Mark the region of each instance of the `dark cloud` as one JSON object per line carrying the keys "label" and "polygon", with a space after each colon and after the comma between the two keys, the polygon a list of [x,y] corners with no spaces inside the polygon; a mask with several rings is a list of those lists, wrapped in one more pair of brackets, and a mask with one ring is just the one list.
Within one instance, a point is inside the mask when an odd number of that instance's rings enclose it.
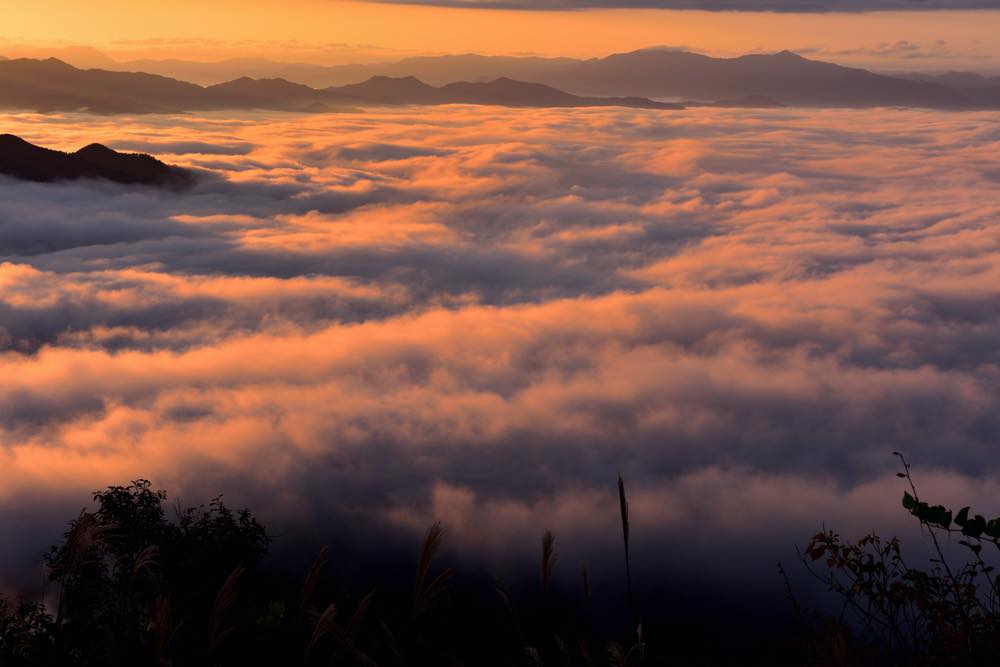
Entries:
{"label": "dark cloud", "polygon": [[942,10],[997,9],[996,1],[992,0],[449,0],[381,0],[401,4],[411,4],[474,8],[495,8],[529,10],[567,10],[601,8],[647,8],[685,10],[771,12],[844,12]]}
{"label": "dark cloud", "polygon": [[342,148],[337,152],[335,157],[345,160],[364,162],[381,162],[406,159],[416,157],[438,157],[449,154],[447,151],[418,146],[412,146],[389,144],[367,144],[369,145],[347,146]]}
{"label": "dark cloud", "polygon": [[109,144],[111,148],[119,151],[153,153],[219,155],[248,155],[252,150],[254,145],[247,143],[216,144],[199,141],[175,141],[171,142],[151,141],[116,141]]}

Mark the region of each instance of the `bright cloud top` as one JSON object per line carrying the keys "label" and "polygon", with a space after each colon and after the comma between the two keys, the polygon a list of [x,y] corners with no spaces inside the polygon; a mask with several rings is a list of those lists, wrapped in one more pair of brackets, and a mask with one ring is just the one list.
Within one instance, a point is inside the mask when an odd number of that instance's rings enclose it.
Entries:
{"label": "bright cloud top", "polygon": [[[783,549],[825,520],[867,527],[896,515],[891,449],[907,450],[943,498],[985,494],[1000,426],[1000,202],[984,195],[1000,183],[1000,120],[991,115],[899,111],[529,110],[453,107],[344,115],[140,118],[4,116],[3,127],[36,143],[72,149],[95,140],[205,170],[205,183],[184,196],[103,185],[39,185],[0,181],[0,374],[0,503],[11,509],[39,490],[58,491],[76,508],[81,493],[139,476],[189,496],[220,491],[259,503],[266,518],[367,517],[408,530],[442,517],[461,544],[484,550],[517,543],[527,521],[584,540],[613,526],[613,483],[618,470],[631,482],[637,526],[659,539],[678,531],[781,536]],[[33,533],[18,548],[38,553]]]}

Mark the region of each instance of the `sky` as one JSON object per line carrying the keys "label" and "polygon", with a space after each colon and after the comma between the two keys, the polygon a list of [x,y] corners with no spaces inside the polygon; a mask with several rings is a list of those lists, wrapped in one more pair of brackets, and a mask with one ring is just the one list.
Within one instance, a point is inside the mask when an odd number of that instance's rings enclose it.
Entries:
{"label": "sky", "polygon": [[[414,54],[467,52],[589,57],[653,46],[675,46],[720,55],[792,49],[807,55],[887,70],[955,69],[998,72],[1000,11],[976,9],[995,5],[992,0],[906,2],[895,0],[862,4],[894,11],[858,12],[853,0],[774,0],[772,9],[809,11],[705,11],[696,7],[757,8],[769,5],[741,0],[726,2],[635,2],[640,8],[623,8],[621,3],[610,2],[541,4],[510,1],[498,9],[326,0],[219,0],[209,3],[192,0],[158,0],[147,2],[48,0],[27,3],[16,0],[0,0],[4,21],[0,31],[0,52],[15,53],[27,47],[91,45],[119,59],[176,57],[194,59],[253,56],[325,63],[384,60]],[[944,7],[945,9],[899,11],[900,7]]]}
{"label": "sky", "polygon": [[[924,498],[996,514],[996,443],[1000,430],[1000,200],[982,195],[1000,184],[1000,119],[996,114],[893,110],[520,110],[483,107],[434,107],[321,115],[271,114],[152,116],[2,114],[0,126],[39,145],[68,150],[96,141],[202,171],[201,185],[182,195],[101,183],[39,184],[0,180],[0,478],[0,576],[37,582],[38,555],[95,489],[142,476],[189,504],[223,493],[233,506],[253,506],[286,545],[297,534],[328,541],[373,525],[417,539],[433,519],[445,522],[450,546],[500,572],[513,560],[534,564],[538,538],[547,527],[557,532],[566,575],[576,577],[579,562],[618,565],[616,474],[629,482],[635,567],[646,578],[691,577],[722,557],[739,590],[781,591],[773,567],[824,524],[850,536],[875,527],[896,533],[907,527],[892,449],[908,453]],[[738,564],[727,560],[734,540],[742,547]]]}

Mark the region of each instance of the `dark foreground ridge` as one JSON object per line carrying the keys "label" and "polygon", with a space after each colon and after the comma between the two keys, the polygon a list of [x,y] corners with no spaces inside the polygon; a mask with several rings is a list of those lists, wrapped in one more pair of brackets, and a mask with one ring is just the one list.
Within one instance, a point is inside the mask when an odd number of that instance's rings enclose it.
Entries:
{"label": "dark foreground ridge", "polygon": [[149,155],[119,153],[100,144],[92,144],[74,153],[67,153],[36,146],[14,135],[4,134],[0,136],[0,174],[23,180],[42,182],[70,181],[84,179],[101,179],[123,184],[156,186],[180,190],[191,187],[196,180],[194,174],[181,168],[168,165]]}

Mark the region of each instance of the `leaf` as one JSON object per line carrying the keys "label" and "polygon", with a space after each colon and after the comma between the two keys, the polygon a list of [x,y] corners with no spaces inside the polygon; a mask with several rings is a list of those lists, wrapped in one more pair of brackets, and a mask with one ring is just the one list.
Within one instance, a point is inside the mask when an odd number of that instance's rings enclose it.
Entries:
{"label": "leaf", "polygon": [[925,518],[928,523],[938,525],[946,529],[950,528],[952,521],[952,513],[943,506],[938,505],[929,508]]}
{"label": "leaf", "polygon": [[912,511],[916,506],[916,500],[908,492],[904,492],[904,495],[902,501],[902,506],[906,509]]}
{"label": "leaf", "polygon": [[984,517],[980,515],[976,515],[973,519],[967,521],[962,530],[963,534],[971,537],[978,538],[981,536],[986,526],[986,521]]}
{"label": "leaf", "polygon": [[968,514],[971,508],[967,506],[962,508],[954,518],[954,522],[958,525],[964,527],[968,521]]}

